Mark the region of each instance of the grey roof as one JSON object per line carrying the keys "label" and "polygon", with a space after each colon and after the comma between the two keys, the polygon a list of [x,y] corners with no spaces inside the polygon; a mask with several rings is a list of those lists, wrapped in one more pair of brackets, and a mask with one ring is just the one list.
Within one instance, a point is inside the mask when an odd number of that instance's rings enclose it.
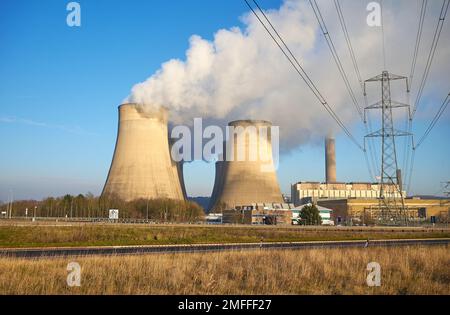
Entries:
{"label": "grey roof", "polygon": [[[319,211],[333,211],[333,209],[327,208],[322,206],[316,205],[316,207],[317,207]],[[304,207],[308,205],[306,204],[302,205],[296,207],[292,209],[294,210],[302,210],[303,208]]]}

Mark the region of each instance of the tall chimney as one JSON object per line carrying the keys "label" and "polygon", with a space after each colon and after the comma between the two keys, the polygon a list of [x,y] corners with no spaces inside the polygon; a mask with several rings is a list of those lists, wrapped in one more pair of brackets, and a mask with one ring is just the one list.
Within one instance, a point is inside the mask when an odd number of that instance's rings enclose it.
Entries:
{"label": "tall chimney", "polygon": [[401,193],[403,190],[402,174],[401,169],[397,169],[396,173],[397,179],[397,184]]}
{"label": "tall chimney", "polygon": [[181,200],[185,199],[185,191],[183,186],[181,165],[171,160],[167,123],[167,111],[162,108],[151,113],[145,112],[137,104],[124,104],[119,107],[119,127],[113,159],[103,191],[101,195],[114,195],[126,201],[137,199],[167,198]]}
{"label": "tall chimney", "polygon": [[326,182],[328,183],[332,183],[336,182],[336,169],[335,148],[335,139],[331,137],[327,137],[325,140],[325,152],[326,174]]}

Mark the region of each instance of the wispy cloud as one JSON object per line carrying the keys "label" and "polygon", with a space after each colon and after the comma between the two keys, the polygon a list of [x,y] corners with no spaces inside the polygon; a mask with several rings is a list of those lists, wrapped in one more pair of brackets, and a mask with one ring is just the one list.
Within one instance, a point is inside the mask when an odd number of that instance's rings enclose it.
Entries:
{"label": "wispy cloud", "polygon": [[97,133],[91,132],[86,130],[79,126],[75,125],[74,126],[59,124],[50,124],[45,122],[41,122],[29,119],[13,117],[0,117],[0,123],[19,124],[32,126],[46,128],[51,129],[55,129],[74,134],[79,135],[98,135]]}

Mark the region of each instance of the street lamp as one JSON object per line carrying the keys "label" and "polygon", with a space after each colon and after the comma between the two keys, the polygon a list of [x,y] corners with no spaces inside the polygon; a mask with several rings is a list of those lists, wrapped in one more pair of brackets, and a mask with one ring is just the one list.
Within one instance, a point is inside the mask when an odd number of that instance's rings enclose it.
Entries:
{"label": "street lamp", "polygon": [[13,204],[14,197],[13,192],[14,191],[10,190],[10,199],[9,214],[9,218],[10,220],[12,216]]}

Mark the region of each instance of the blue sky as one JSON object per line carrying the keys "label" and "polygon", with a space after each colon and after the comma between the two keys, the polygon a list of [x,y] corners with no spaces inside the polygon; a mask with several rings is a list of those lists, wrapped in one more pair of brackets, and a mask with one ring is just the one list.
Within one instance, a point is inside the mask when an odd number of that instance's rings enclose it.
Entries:
{"label": "blue sky", "polygon": [[[81,27],[67,27],[66,22],[66,4],[70,1],[0,1],[0,200],[6,201],[11,191],[16,199],[33,198],[91,192],[99,194],[105,181],[113,153],[117,128],[117,107],[128,94],[133,85],[144,80],[157,70],[165,60],[184,57],[190,35],[197,34],[209,41],[218,29],[243,25],[239,18],[249,10],[243,1],[209,1],[205,0],[183,1],[78,1],[81,5]],[[412,189],[413,193],[430,194],[440,193],[440,182],[450,179],[449,116],[447,112],[417,153]],[[278,174],[282,192],[290,193],[290,183],[307,180],[324,181],[324,162],[322,141],[302,144],[282,156]],[[342,181],[368,181],[369,177],[363,154],[345,137],[337,134],[337,149],[338,179]],[[189,195],[209,195],[214,179],[214,165],[195,161],[185,168],[185,180]],[[433,95],[427,94],[425,100],[431,113],[438,109],[445,93]],[[425,113],[416,120],[415,131],[420,135],[433,116]],[[279,8],[281,1],[259,1],[264,8]],[[363,127],[355,123],[351,129],[360,140],[363,136]],[[441,40],[448,41],[448,23]],[[450,87],[450,80],[447,76],[446,87]],[[303,83],[299,81],[299,89],[304,89]],[[268,38],[267,45],[273,45]]]}

